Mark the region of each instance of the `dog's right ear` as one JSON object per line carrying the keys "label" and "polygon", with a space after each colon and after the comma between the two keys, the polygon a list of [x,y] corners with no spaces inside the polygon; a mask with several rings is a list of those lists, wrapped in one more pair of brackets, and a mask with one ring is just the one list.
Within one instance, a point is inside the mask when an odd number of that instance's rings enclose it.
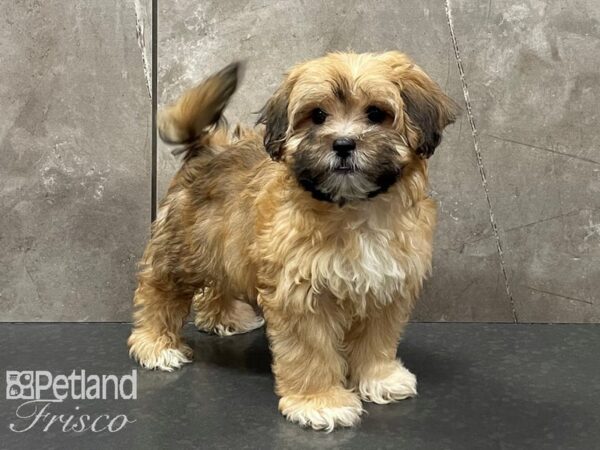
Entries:
{"label": "dog's right ear", "polygon": [[264,145],[267,152],[273,160],[277,160],[281,159],[289,122],[288,118],[289,92],[284,83],[267,102],[260,112],[259,120],[256,122],[265,125]]}
{"label": "dog's right ear", "polygon": [[293,81],[296,77],[290,73],[274,94],[267,102],[261,110],[257,124],[264,124],[266,128],[265,132],[264,141],[265,148],[267,152],[273,160],[281,160],[289,126],[288,108],[289,104],[289,100],[293,85]]}

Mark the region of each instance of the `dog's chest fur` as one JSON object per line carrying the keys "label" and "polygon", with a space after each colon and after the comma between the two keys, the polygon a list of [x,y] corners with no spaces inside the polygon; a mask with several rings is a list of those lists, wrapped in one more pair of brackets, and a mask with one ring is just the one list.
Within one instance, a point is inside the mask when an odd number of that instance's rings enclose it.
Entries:
{"label": "dog's chest fur", "polygon": [[331,245],[315,252],[313,264],[317,270],[312,274],[320,285],[325,286],[336,298],[349,298],[356,301],[361,301],[365,296],[370,295],[383,304],[390,302],[395,294],[401,290],[407,276],[407,268],[404,263],[405,256],[399,249],[399,241],[392,231],[373,229],[367,222],[355,228],[343,230],[336,236],[330,236]]}
{"label": "dog's chest fur", "polygon": [[278,248],[288,255],[281,255],[284,261],[282,282],[291,290],[296,286],[309,283],[311,288],[305,295],[309,307],[324,295],[334,298],[339,304],[351,306],[358,314],[365,314],[370,305],[384,305],[400,298],[410,301],[430,269],[431,252],[430,227],[419,228],[419,223],[410,222],[409,226],[403,226],[403,221],[396,221],[387,214],[370,214],[367,218],[358,216],[348,221],[325,221],[314,223],[304,217],[298,220],[295,227],[277,230],[281,232]]}

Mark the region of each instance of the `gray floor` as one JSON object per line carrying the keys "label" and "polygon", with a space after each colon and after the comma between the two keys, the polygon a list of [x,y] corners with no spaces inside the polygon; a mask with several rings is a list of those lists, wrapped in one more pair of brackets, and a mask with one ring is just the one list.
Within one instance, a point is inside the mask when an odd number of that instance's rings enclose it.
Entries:
{"label": "gray floor", "polygon": [[[599,325],[411,324],[399,352],[406,365],[418,375],[420,395],[414,399],[388,406],[366,405],[367,412],[359,428],[327,434],[304,430],[285,421],[278,413],[270,367],[270,354],[262,331],[226,338],[210,336],[188,328],[185,334],[197,353],[194,363],[175,373],[138,371],[138,398],[134,400],[93,401],[69,400],[52,405],[51,414],[126,415],[135,422],[116,433],[62,433],[60,426],[43,433],[41,425],[22,433],[9,431],[10,424],[23,428],[32,419],[17,419],[15,410],[23,401],[2,399],[0,410],[0,447],[13,449],[54,448],[223,448],[394,448],[417,449],[600,449],[600,388]],[[46,370],[56,374],[84,368],[88,374],[126,374],[136,367],[127,357],[125,342],[130,326],[126,324],[2,324],[0,328],[0,367],[9,370]]]}

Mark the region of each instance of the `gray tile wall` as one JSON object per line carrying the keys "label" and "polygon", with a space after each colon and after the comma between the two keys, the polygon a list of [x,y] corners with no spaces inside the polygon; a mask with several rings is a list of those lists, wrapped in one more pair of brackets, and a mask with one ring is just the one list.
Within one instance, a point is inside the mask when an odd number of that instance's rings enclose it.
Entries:
{"label": "gray tile wall", "polygon": [[[503,321],[552,322],[598,322],[600,318],[600,164],[597,101],[599,88],[600,6],[595,0],[470,2],[460,0],[411,2],[385,1],[223,1],[159,0],[159,105],[172,101],[182,90],[234,59],[247,60],[246,76],[227,113],[231,120],[255,121],[254,115],[279,83],[282,73],[293,63],[334,50],[377,51],[396,48],[412,55],[461,105],[468,96],[470,107],[447,133],[443,144],[431,161],[432,191],[440,206],[433,273],[415,314],[415,321]],[[95,2],[88,0],[71,4],[56,2],[17,2],[4,5],[0,37],[0,213],[0,321],[129,320],[135,268],[147,237],[150,211],[150,0]],[[158,148],[159,199],[178,164],[164,145]],[[463,73],[457,67],[458,52]]]}
{"label": "gray tile wall", "polygon": [[147,237],[150,213],[150,100],[136,35],[136,14],[133,2],[84,0],[76,2],[3,2],[0,33],[0,207],[0,319],[4,321],[88,321],[129,320],[135,266]]}
{"label": "gray tile wall", "polygon": [[[571,0],[567,2],[519,1],[474,2],[465,0],[408,2],[394,0],[351,2],[345,0],[300,2],[294,0],[266,1],[255,0],[185,1],[161,0],[159,15],[159,104],[173,100],[181,91],[234,59],[245,59],[248,64],[245,78],[228,111],[228,119],[250,121],[276,87],[285,69],[296,62],[334,50],[377,51],[396,48],[411,54],[451,96],[465,106],[465,93],[469,96],[471,109],[447,133],[442,146],[431,161],[432,189],[440,207],[433,272],[414,316],[417,321],[471,321],[598,322],[600,318],[600,164],[597,101],[599,90],[600,4],[592,0]],[[178,164],[163,145],[159,155],[159,191],[161,195]],[[464,76],[458,70],[456,51],[461,57]],[[448,15],[453,19],[454,41],[448,23]]]}
{"label": "gray tile wall", "polygon": [[600,3],[593,0],[570,0],[566,2],[529,1],[504,1],[492,3],[461,1],[452,1],[455,32],[460,48],[478,136],[478,142],[488,177],[489,196],[499,229],[499,235],[504,251],[504,262],[519,318],[525,322],[598,322],[600,318],[600,145],[598,98],[600,94]]}

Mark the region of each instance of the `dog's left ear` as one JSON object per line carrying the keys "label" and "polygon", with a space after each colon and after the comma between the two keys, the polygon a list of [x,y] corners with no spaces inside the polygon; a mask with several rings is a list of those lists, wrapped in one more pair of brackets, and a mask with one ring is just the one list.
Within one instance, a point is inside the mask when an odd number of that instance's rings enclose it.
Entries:
{"label": "dog's left ear", "polygon": [[408,117],[407,122],[409,143],[421,157],[428,158],[434,153],[436,147],[440,144],[443,130],[448,125],[454,122],[460,110],[457,104],[441,90],[439,86],[419,67],[413,63],[407,55],[396,51],[389,51],[378,56],[392,68],[394,81],[399,85],[401,95],[404,105],[404,114]]}
{"label": "dog's left ear", "polygon": [[448,125],[454,122],[459,111],[458,105],[442,91],[440,87],[423,71],[416,65],[411,64],[401,71],[401,94],[404,104],[405,113],[414,126],[418,127],[418,142],[414,142],[414,148],[421,157],[428,158],[433,155],[436,148],[441,142],[443,129]]}

